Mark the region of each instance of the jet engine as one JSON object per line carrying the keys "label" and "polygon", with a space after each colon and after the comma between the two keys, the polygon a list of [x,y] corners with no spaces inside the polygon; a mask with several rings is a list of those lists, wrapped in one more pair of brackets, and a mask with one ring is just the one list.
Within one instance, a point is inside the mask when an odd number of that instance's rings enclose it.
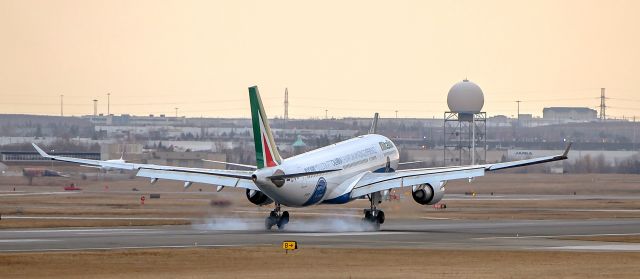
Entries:
{"label": "jet engine", "polygon": [[422,205],[432,205],[437,203],[443,199],[445,190],[444,186],[445,182],[440,182],[438,183],[434,183],[434,185],[430,184],[423,184],[419,186],[415,187],[415,189],[412,193],[413,200]]}
{"label": "jet engine", "polygon": [[271,199],[266,195],[260,191],[247,189],[246,192],[246,196],[248,200],[252,203],[256,205],[262,206],[267,205],[273,203],[273,200]]}

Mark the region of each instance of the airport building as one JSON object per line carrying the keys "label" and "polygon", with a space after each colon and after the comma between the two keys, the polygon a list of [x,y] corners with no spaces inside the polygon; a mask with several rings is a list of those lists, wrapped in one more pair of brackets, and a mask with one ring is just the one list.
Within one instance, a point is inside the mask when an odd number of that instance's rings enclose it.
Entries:
{"label": "airport building", "polygon": [[543,119],[561,123],[568,122],[586,122],[593,121],[597,119],[597,111],[586,107],[549,107],[543,109]]}
{"label": "airport building", "polygon": [[[50,160],[41,156],[35,151],[2,151],[0,154],[0,161],[9,163],[30,162],[49,162]],[[100,153],[94,152],[54,152],[50,154],[53,155],[70,157],[96,160],[100,160]]]}
{"label": "airport building", "polygon": [[148,116],[135,116],[127,114],[123,114],[119,116],[113,115],[114,114],[108,115],[98,114],[100,115],[91,115],[83,116],[82,118],[89,120],[92,124],[97,125],[116,125],[121,126],[134,125],[138,125],[142,126],[147,125],[183,125],[187,123],[186,117],[168,117],[163,114],[156,116],[152,114]]}

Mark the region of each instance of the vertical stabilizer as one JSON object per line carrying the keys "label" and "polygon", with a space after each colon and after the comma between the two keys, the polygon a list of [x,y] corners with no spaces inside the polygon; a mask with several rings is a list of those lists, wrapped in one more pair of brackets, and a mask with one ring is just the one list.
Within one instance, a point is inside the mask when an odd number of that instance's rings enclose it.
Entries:
{"label": "vertical stabilizer", "polygon": [[249,92],[254,140],[256,156],[256,164],[257,168],[272,167],[281,164],[282,160],[276,146],[273,135],[270,128],[266,114],[263,107],[257,85],[252,87],[249,87]]}
{"label": "vertical stabilizer", "polygon": [[372,120],[372,125],[370,129],[369,134],[376,134],[377,132],[377,126],[379,115],[377,112],[374,115],[373,122]]}

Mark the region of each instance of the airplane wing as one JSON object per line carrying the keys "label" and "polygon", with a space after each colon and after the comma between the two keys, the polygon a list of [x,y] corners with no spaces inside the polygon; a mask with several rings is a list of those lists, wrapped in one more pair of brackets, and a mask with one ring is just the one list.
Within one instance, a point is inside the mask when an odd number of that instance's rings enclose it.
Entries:
{"label": "airplane wing", "polygon": [[207,169],[180,167],[146,164],[141,164],[122,162],[114,162],[49,155],[36,145],[32,143],[33,146],[42,157],[57,161],[76,163],[87,166],[128,170],[137,170],[137,176],[151,178],[153,182],[159,179],[175,180],[185,182],[185,187],[194,182],[198,183],[211,184],[219,186],[236,187],[254,190],[259,190],[251,180],[252,171]]}
{"label": "airplane wing", "polygon": [[367,173],[360,178],[353,186],[350,196],[355,198],[376,192],[401,187],[405,187],[414,186],[422,184],[432,184],[450,180],[463,179],[470,179],[481,176],[484,176],[485,172],[543,163],[568,159],[567,158],[571,145],[570,143],[563,154],[559,155],[542,157],[516,161],[500,163],[479,165],[446,167],[434,168],[423,168],[419,169],[403,170],[390,173]]}

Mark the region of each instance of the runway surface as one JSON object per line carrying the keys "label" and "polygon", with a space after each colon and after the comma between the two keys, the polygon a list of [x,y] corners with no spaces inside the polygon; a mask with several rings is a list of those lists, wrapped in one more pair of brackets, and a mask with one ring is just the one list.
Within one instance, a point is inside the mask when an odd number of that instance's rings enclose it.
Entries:
{"label": "runway surface", "polygon": [[263,231],[263,219],[253,219],[221,218],[217,219],[200,220],[202,224],[182,226],[163,226],[108,228],[16,229],[0,230],[0,252],[130,249],[135,248],[177,248],[190,247],[279,246],[283,240],[296,240],[302,249],[306,246],[327,247],[400,248],[448,249],[535,250],[606,251],[640,251],[640,244],[583,241],[560,239],[575,236],[622,235],[640,235],[640,219],[526,221],[528,220],[500,221],[436,220],[419,219],[415,220],[388,220],[382,227],[382,231],[368,231],[356,218],[304,220],[292,220],[285,231]]}

